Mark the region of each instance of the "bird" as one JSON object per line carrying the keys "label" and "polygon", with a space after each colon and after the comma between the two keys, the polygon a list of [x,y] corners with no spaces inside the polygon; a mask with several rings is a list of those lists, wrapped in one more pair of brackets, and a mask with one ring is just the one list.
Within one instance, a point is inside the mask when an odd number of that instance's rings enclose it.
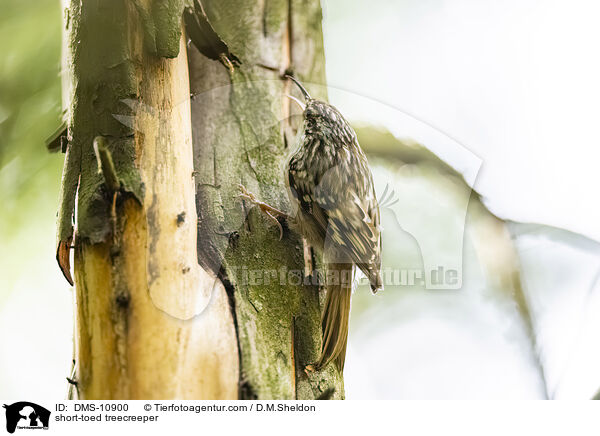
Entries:
{"label": "bird", "polygon": [[[382,242],[379,209],[371,171],[366,156],[360,146],[355,132],[340,112],[331,104],[311,97],[303,85],[293,76],[285,75],[298,86],[304,98],[304,103],[289,95],[302,109],[303,121],[295,148],[285,166],[284,175],[292,212],[286,219],[290,229],[300,234],[312,248],[322,254],[326,292],[326,296],[321,318],[322,330],[322,347],[320,357],[314,366],[319,370],[333,362],[341,373],[344,369],[354,272],[357,266],[369,280],[373,294],[384,288],[381,272],[381,258]],[[266,214],[275,219],[286,214],[258,200],[241,185],[243,197],[259,205]]]}

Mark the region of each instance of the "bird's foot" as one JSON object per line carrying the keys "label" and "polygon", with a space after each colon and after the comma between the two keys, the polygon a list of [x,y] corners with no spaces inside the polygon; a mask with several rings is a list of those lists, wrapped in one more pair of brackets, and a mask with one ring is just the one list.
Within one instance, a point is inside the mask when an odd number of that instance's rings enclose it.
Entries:
{"label": "bird's foot", "polygon": [[265,203],[258,200],[255,195],[247,190],[244,185],[239,184],[240,193],[240,197],[247,200],[252,203],[259,207],[262,211],[264,213],[276,223],[279,229],[280,233],[279,239],[281,240],[283,235],[283,228],[281,224],[278,219],[278,217],[283,218],[287,218],[287,215],[283,212]]}
{"label": "bird's foot", "polygon": [[315,372],[315,367],[313,364],[309,364],[304,367],[304,372],[308,375],[309,375]]}

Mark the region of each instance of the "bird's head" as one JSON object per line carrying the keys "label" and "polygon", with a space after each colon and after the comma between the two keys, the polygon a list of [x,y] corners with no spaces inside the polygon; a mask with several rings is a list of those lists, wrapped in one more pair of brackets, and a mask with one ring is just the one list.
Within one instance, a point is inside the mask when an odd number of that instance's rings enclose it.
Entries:
{"label": "bird's head", "polygon": [[303,102],[292,96],[287,95],[303,109],[303,117],[307,125],[318,129],[326,133],[341,135],[344,139],[351,140],[354,134],[348,123],[337,109],[333,106],[323,101],[312,98],[308,92],[300,82],[295,78],[288,75],[286,77],[293,81],[299,88],[304,98]]}

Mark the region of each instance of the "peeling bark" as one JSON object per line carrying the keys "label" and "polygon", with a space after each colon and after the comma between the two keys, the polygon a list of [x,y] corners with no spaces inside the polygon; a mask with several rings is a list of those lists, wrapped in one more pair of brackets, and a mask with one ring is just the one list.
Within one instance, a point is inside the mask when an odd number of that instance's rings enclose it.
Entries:
{"label": "peeling bark", "polygon": [[[66,13],[69,52],[65,54],[69,66],[68,147],[63,178],[61,209],[59,216],[59,241],[68,240],[73,234],[71,220],[77,191],[77,211],[75,231],[76,335],[77,387],[81,399],[143,399],[176,398],[193,399],[238,398],[238,352],[233,320],[224,286],[217,278],[198,266],[196,251],[197,234],[186,45],[181,30],[181,2],[175,1],[157,6],[159,2],[115,0],[72,1]],[[161,25],[160,35],[149,33],[148,16]]]}
{"label": "peeling bark", "polygon": [[[313,256],[298,237],[286,230],[280,242],[279,231],[256,210],[248,210],[239,197],[238,184],[244,184],[263,199],[285,209],[287,199],[282,170],[297,127],[284,94],[291,90],[281,73],[294,71],[304,82],[325,83],[320,2],[226,0],[221,2],[138,0],[73,0],[65,10],[67,50],[64,55],[66,70],[67,143],[58,226],[61,268],[68,274],[68,246],[73,237],[75,253],[76,315],[76,377],[78,395],[83,399],[141,399],[164,398],[205,399],[253,398],[304,399],[344,397],[342,376],[332,364],[321,371],[309,370],[321,351],[321,288],[302,282],[307,256]],[[203,15],[194,21],[202,27],[192,38],[202,53],[192,46],[189,53],[180,27],[184,10],[188,19],[199,7]],[[247,271],[261,271],[264,278],[260,283],[247,282]],[[189,82],[195,96],[190,113]]]}

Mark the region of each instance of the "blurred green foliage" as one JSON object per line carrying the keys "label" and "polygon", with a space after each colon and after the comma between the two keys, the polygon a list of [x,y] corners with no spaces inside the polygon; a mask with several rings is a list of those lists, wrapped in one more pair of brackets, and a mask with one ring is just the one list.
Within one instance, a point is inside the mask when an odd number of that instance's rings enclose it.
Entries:
{"label": "blurred green foliage", "polygon": [[0,0],[0,202],[2,211],[0,215],[0,234],[2,262],[0,269],[0,302],[8,295],[17,278],[28,272],[35,274],[36,269],[32,262],[42,251],[47,252],[49,247],[42,247],[48,240],[48,232],[53,233],[63,154],[48,154],[43,141],[59,126],[61,114],[60,67],[61,35],[61,9],[59,0]]}

